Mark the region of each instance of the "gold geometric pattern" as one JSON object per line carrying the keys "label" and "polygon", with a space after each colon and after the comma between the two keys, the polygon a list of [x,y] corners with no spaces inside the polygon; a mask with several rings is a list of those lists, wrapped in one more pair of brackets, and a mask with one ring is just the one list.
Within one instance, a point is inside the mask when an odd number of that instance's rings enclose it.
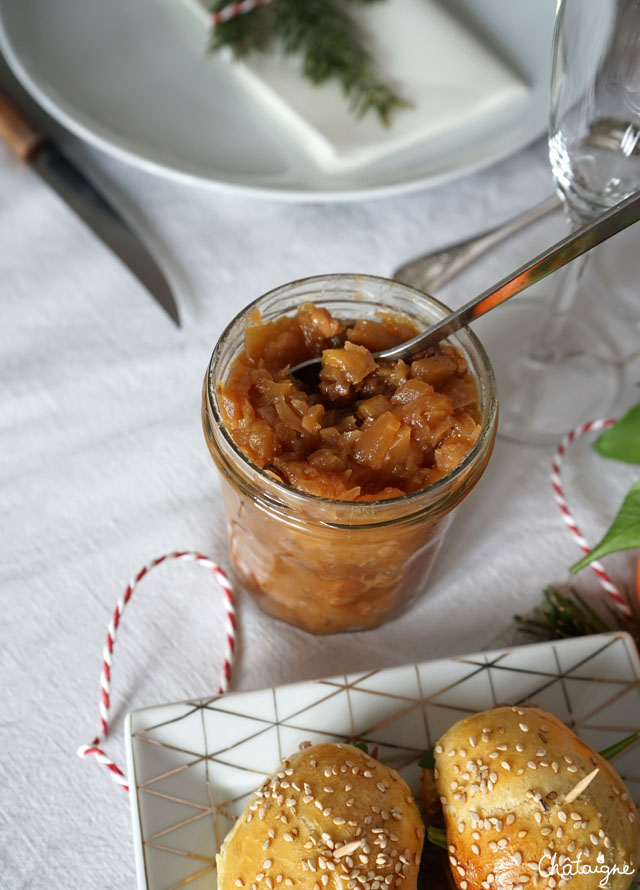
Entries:
{"label": "gold geometric pattern", "polygon": [[[465,715],[503,704],[532,703],[559,716],[598,751],[640,728],[640,659],[630,636],[614,633],[553,642],[338,677],[263,690],[142,709],[129,714],[127,725],[127,750],[138,880],[140,890],[216,890],[215,854],[254,790],[284,757],[296,750],[302,741],[361,740],[376,748],[378,759],[400,771],[416,793],[419,786],[419,758],[449,726]],[[615,762],[636,802],[640,804],[640,744],[626,750]]]}

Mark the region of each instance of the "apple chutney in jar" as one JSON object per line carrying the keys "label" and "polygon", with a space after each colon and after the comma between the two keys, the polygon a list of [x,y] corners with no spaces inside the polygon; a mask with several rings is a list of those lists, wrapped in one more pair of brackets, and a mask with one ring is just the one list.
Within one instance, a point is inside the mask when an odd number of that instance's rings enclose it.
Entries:
{"label": "apple chutney in jar", "polygon": [[[495,435],[497,408],[494,378],[485,353],[474,335],[466,331],[411,361],[374,359],[373,353],[405,341],[448,314],[446,308],[432,298],[396,282],[369,276],[333,275],[303,280],[284,286],[255,301],[233,320],[216,345],[203,386],[203,423],[208,446],[220,473],[234,570],[266,612],[317,634],[373,628],[397,613],[422,591],[455,507],[475,485],[488,461]],[[311,387],[289,375],[290,368],[314,356],[323,356],[318,384]]]}

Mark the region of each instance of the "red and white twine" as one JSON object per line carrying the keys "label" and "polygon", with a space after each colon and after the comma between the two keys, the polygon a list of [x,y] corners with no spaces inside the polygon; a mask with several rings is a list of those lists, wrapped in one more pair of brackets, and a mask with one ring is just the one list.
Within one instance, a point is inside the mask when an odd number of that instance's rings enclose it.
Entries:
{"label": "red and white twine", "polygon": [[211,27],[215,27],[238,16],[252,11],[257,8],[272,1],[270,0],[239,0],[239,2],[232,2],[225,6],[221,9],[211,14],[210,23]]}
{"label": "red and white twine", "polygon": [[[562,439],[557,448],[555,457],[552,462],[551,483],[554,496],[567,526],[574,536],[579,546],[586,555],[591,549],[581,532],[568,506],[565,496],[561,478],[562,462],[568,447],[583,435],[592,432],[600,431],[612,426],[616,421],[612,419],[602,420],[590,421],[571,431]],[[598,577],[603,588],[624,614],[630,616],[630,610],[619,590],[599,561],[596,560],[589,565]]]}
{"label": "red and white twine", "polygon": [[226,613],[224,658],[218,693],[222,694],[227,691],[235,652],[235,640],[236,630],[234,597],[227,575],[217,564],[207,557],[196,552],[182,551],[167,554],[155,559],[141,569],[130,581],[122,597],[115,607],[107,632],[106,642],[103,651],[103,661],[100,682],[101,689],[99,703],[100,720],[101,726],[100,731],[90,745],[80,746],[77,751],[78,757],[93,756],[110,771],[112,778],[128,792],[127,778],[116,764],[109,758],[99,746],[108,734],[108,720],[111,703],[110,693],[112,658],[117,631],[125,608],[138,584],[152,569],[169,560],[191,561],[203,566],[213,572],[223,592]]}

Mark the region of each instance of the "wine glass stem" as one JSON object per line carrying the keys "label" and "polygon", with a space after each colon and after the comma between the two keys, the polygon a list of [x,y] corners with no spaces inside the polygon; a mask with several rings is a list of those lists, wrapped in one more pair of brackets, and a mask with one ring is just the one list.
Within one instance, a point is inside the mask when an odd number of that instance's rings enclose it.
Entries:
{"label": "wine glass stem", "polygon": [[557,360],[563,353],[564,332],[570,313],[573,308],[580,281],[584,274],[589,257],[585,254],[569,263],[566,267],[555,273],[552,279],[555,289],[551,297],[542,310],[540,325],[529,342],[527,357],[532,363],[549,364]]}

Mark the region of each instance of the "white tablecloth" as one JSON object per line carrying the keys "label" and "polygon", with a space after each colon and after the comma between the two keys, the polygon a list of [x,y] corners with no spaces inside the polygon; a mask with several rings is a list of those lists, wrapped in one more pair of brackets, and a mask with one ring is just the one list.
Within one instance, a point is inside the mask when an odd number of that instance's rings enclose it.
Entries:
{"label": "white tablecloth", "polygon": [[[178,185],[123,166],[89,150],[79,150],[87,165],[123,196],[164,263],[180,304],[184,326],[178,331],[136,281],[48,188],[0,146],[0,340],[2,409],[0,462],[2,610],[0,749],[0,885],[4,888],[122,888],[135,886],[128,800],[103,769],[76,757],[75,749],[95,735],[101,651],[109,617],[130,576],[153,557],[177,549],[197,549],[229,566],[219,486],[200,427],[200,385],[212,348],[224,325],[250,300],[280,283],[304,276],[341,270],[387,274],[408,257],[479,230],[529,206],[552,190],[543,141],[486,171],[419,194],[372,202],[318,206],[252,200]],[[475,492],[460,508],[433,574],[429,592],[402,617],[377,631],[318,639],[265,617],[245,595],[239,596],[239,652],[231,685],[237,690],[487,648],[512,628],[511,616],[536,604],[546,583],[565,581],[577,551],[552,500],[548,480],[550,450],[498,442],[490,466]],[[117,640],[113,678],[113,732],[105,748],[122,765],[122,717],[129,708],[210,693],[217,686],[222,650],[221,597],[208,574],[195,566],[175,565],[157,569],[136,591]],[[474,267],[442,293],[455,306],[549,242],[564,227],[560,217],[530,230]],[[621,236],[612,265],[620,279],[633,274],[636,236]],[[630,362],[621,408],[637,399],[638,360]],[[637,348],[637,332],[619,320],[612,322],[630,354]],[[594,516],[592,532],[597,535],[609,517]],[[597,589],[586,574],[578,580],[583,590]],[[622,556],[616,564],[622,575],[629,564]]]}

